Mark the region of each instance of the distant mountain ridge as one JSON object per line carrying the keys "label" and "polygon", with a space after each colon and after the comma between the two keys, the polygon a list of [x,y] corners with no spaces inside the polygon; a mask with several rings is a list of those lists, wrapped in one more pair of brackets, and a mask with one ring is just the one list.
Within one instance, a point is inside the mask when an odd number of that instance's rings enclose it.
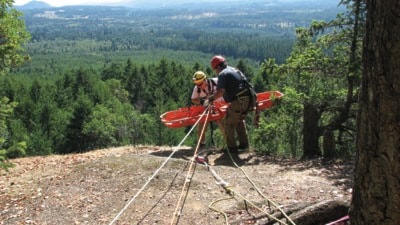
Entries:
{"label": "distant mountain ridge", "polygon": [[16,6],[17,9],[23,10],[38,9],[52,8],[54,7],[44,2],[40,1],[31,1],[29,2],[28,3],[21,6]]}
{"label": "distant mountain ridge", "polygon": [[[289,4],[302,2],[306,3],[314,3],[318,5],[328,5],[337,6],[340,0],[336,0],[337,2],[330,0],[252,0],[248,1],[234,0],[199,0],[194,2],[187,0],[154,0],[150,1],[146,0],[137,0],[130,3],[110,4],[100,4],[100,5],[107,6],[116,6],[132,8],[150,9],[161,8],[211,8],[216,9],[220,7],[227,7],[236,5],[249,4]],[[33,0],[22,6],[15,6],[15,8],[22,10],[38,9],[53,8],[59,8],[48,4],[42,1]],[[98,4],[88,5],[85,4],[85,6],[99,6]],[[84,5],[67,5],[70,6],[82,6]]]}

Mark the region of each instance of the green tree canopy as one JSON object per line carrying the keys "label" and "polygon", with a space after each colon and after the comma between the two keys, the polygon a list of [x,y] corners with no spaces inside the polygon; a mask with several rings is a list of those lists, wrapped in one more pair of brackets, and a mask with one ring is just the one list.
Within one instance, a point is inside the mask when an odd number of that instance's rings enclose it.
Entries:
{"label": "green tree canopy", "polygon": [[[30,57],[24,54],[23,44],[29,40],[30,36],[26,29],[24,21],[21,18],[21,13],[12,8],[13,0],[0,0],[0,76],[5,74],[11,69],[20,65]],[[13,143],[8,141],[8,126],[7,119],[12,113],[13,108],[15,107],[15,103],[9,102],[8,98],[0,96],[1,99],[0,106],[1,111],[0,122],[0,166],[5,167],[3,163],[7,156],[7,155],[11,155],[11,152],[19,152],[23,153],[25,144],[23,142]]]}
{"label": "green tree canopy", "polygon": [[22,15],[20,12],[12,8],[13,0],[1,0],[0,3],[0,76],[11,69],[20,65],[24,62],[29,58],[25,53],[23,46],[24,42],[25,43],[30,39],[30,35],[26,29],[24,21],[20,18]]}

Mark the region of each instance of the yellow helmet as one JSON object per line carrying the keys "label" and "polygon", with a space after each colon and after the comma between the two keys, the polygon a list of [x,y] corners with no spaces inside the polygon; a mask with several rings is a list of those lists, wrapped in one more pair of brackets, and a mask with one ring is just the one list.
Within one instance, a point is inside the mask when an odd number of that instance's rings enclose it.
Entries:
{"label": "yellow helmet", "polygon": [[201,84],[207,77],[205,73],[201,71],[197,71],[196,73],[195,71],[193,78],[192,77],[193,83],[197,84]]}

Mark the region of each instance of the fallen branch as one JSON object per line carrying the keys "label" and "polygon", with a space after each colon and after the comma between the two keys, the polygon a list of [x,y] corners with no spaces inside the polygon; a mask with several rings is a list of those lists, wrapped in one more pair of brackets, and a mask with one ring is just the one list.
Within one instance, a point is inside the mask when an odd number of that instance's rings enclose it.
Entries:
{"label": "fallen branch", "polygon": [[[343,201],[329,200],[316,203],[304,203],[296,204],[282,208],[285,212],[292,220],[295,224],[302,225],[312,225],[325,224],[338,219],[348,214],[349,204]],[[257,221],[257,224],[270,225],[274,225],[278,223],[270,218],[265,213],[257,215],[239,219],[234,221],[230,221],[229,224],[240,224],[246,221]],[[272,210],[271,215],[277,218],[284,221],[284,218],[281,212],[273,212]]]}
{"label": "fallen branch", "polygon": [[291,219],[297,224],[302,225],[310,225],[325,224],[338,219],[348,214],[349,207],[349,203],[343,201],[331,200],[320,202],[303,209],[291,215]]}
{"label": "fallen branch", "polygon": [[[240,224],[244,222],[245,221],[258,221],[265,218],[268,218],[268,221],[275,223],[275,220],[269,219],[269,215],[268,215],[264,213],[262,213],[252,216],[248,216],[248,217],[232,221],[231,221],[228,223],[233,225],[236,224]],[[281,207],[282,210],[288,215],[289,215],[300,210],[309,206],[313,204],[311,203],[298,203],[292,205]],[[281,214],[283,213],[278,210],[273,210],[272,208],[271,213],[271,215],[276,218],[284,220],[284,216]]]}

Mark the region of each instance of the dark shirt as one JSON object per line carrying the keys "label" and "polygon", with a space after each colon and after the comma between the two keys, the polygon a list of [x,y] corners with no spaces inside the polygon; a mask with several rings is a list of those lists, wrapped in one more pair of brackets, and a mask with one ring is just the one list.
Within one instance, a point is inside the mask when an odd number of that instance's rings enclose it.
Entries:
{"label": "dark shirt", "polygon": [[222,88],[226,90],[223,97],[226,102],[230,102],[234,100],[236,98],[236,94],[237,94],[245,89],[245,86],[242,78],[240,72],[236,69],[232,67],[228,66],[228,67],[221,71],[218,76],[217,90]]}

